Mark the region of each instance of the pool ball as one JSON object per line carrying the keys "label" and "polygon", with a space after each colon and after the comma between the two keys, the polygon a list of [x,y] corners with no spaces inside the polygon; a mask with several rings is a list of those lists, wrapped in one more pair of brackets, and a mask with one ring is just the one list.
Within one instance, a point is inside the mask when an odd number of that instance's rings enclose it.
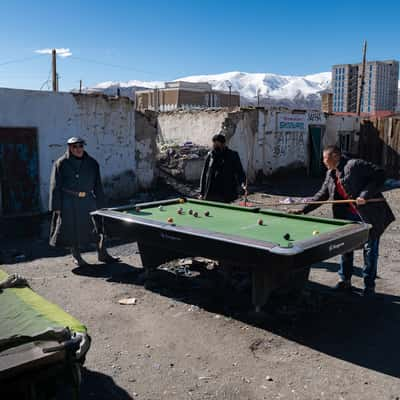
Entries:
{"label": "pool ball", "polygon": [[181,198],[179,199],[179,203],[183,204],[184,202],[185,204],[185,199]]}
{"label": "pool ball", "polygon": [[168,223],[173,223],[173,218],[171,217],[170,216],[167,220]]}
{"label": "pool ball", "polygon": [[194,212],[193,215],[194,217],[198,217],[198,212]]}
{"label": "pool ball", "polygon": [[286,240],[289,240],[290,239],[290,235],[291,234],[287,233],[282,237]]}
{"label": "pool ball", "polygon": [[315,230],[312,232],[313,236],[319,235],[319,231]]}
{"label": "pool ball", "polygon": [[159,208],[160,211],[163,211],[164,209],[162,205],[160,205]]}
{"label": "pool ball", "polygon": [[190,208],[188,212],[191,216],[193,214],[193,210],[191,209]]}
{"label": "pool ball", "polygon": [[210,214],[210,212],[209,211],[205,211],[204,214],[207,218]]}
{"label": "pool ball", "polygon": [[135,210],[136,212],[140,212],[141,210],[141,208],[140,207],[136,207]]}
{"label": "pool ball", "polygon": [[183,215],[183,209],[181,208],[180,207],[177,211],[177,213],[181,215],[182,213]]}
{"label": "pool ball", "polygon": [[262,219],[258,219],[258,225],[263,225],[263,220]]}

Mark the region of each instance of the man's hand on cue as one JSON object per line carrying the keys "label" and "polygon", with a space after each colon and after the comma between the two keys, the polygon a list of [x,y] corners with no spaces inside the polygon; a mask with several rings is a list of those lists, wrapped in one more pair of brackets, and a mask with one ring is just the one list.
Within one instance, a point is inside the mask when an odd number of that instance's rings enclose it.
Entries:
{"label": "man's hand on cue", "polygon": [[359,197],[356,199],[356,203],[359,207],[361,205],[365,205],[367,203],[366,199],[362,198],[363,197]]}

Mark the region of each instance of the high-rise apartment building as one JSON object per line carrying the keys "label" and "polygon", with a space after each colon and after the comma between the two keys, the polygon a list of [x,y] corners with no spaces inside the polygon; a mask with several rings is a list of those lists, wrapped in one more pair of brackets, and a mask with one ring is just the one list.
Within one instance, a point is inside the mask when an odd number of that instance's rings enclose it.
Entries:
{"label": "high-rise apartment building", "polygon": [[[399,67],[399,62],[392,60],[387,61],[372,61],[366,63],[363,92],[361,98],[361,112],[368,113],[374,113],[378,111],[395,111],[397,103],[398,91]],[[333,112],[357,112],[357,105],[361,88],[361,74],[362,64],[341,64],[332,66]]]}

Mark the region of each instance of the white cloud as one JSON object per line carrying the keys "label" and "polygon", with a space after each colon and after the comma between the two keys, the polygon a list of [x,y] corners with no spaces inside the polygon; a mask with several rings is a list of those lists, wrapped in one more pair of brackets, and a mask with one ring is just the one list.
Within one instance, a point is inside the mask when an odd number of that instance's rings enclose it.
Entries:
{"label": "white cloud", "polygon": [[[72,53],[69,48],[56,48],[56,54],[61,57],[65,58],[66,57],[72,56]],[[52,54],[52,49],[50,48],[44,48],[46,49],[41,49],[35,50],[35,53],[42,54]]]}

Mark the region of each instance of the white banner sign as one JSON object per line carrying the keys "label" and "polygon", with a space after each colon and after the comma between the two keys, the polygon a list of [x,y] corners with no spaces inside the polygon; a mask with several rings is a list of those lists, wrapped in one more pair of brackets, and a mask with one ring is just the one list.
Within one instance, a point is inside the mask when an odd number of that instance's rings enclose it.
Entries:
{"label": "white banner sign", "polygon": [[290,131],[294,132],[305,131],[306,122],[305,115],[303,114],[287,114],[279,113],[278,116],[278,125],[277,130],[280,131]]}

